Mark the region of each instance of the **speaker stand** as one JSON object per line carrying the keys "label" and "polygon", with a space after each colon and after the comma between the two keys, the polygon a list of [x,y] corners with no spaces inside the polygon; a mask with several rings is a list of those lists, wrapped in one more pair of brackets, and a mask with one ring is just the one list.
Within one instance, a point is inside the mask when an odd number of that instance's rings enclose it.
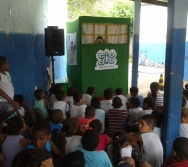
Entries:
{"label": "speaker stand", "polygon": [[54,69],[54,60],[55,62],[54,56],[51,56],[52,68],[52,85],[50,86],[54,86],[55,84],[55,77],[54,72],[55,74]]}

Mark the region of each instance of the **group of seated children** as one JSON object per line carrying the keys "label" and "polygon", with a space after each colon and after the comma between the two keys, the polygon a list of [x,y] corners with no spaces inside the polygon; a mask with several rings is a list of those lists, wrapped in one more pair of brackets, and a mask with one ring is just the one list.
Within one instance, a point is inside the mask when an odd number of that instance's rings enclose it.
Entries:
{"label": "group of seated children", "polygon": [[[27,155],[36,152],[36,156],[42,152],[47,151],[46,158],[40,159],[40,162],[36,161],[39,165],[44,167],[55,166],[79,166],[94,167],[98,166],[103,167],[123,167],[146,166],[161,167],[163,163],[163,147],[160,140],[163,115],[162,112],[163,100],[162,95],[158,92],[159,88],[156,82],[150,84],[151,93],[145,98],[138,94],[138,87],[130,87],[130,96],[128,99],[124,96],[122,88],[117,88],[114,92],[112,88],[104,89],[103,97],[99,98],[94,96],[95,88],[89,87],[84,95],[79,91],[74,90],[74,88],[69,87],[66,93],[59,84],[54,86],[53,91],[50,97],[46,99],[44,91],[40,89],[35,90],[34,94],[35,96],[33,111],[28,107],[28,113],[23,115],[18,112],[18,114],[10,115],[4,120],[0,135],[0,166],[7,167],[15,166],[20,163],[21,159]],[[184,107],[181,113],[181,119],[180,136],[184,138],[188,136],[188,109]],[[31,126],[25,124],[25,120],[27,122],[26,116],[30,117]],[[22,99],[19,104],[26,104]],[[175,156],[174,161],[178,162]],[[176,152],[178,148],[173,148]],[[39,159],[38,156],[33,158]],[[22,112],[25,110],[22,107]],[[17,99],[15,95],[15,100]]]}

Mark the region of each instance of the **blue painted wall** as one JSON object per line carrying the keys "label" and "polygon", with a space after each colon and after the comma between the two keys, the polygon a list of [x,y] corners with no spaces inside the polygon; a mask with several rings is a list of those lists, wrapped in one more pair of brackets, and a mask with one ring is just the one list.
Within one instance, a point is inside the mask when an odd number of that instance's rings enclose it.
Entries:
{"label": "blue painted wall", "polygon": [[46,70],[50,63],[49,57],[45,57],[44,32],[44,28],[48,27],[47,26],[47,16],[46,18],[47,6],[48,0],[34,0],[30,1],[16,0],[1,0],[0,3],[0,55],[7,57],[10,65],[10,72],[15,91],[15,94],[22,94],[27,102],[28,101],[32,108],[34,98],[33,94],[36,86],[46,91],[47,89],[47,74]]}
{"label": "blue painted wall", "polygon": [[188,41],[186,42],[185,53],[185,59],[184,72],[184,80],[187,81],[188,81]]}
{"label": "blue painted wall", "polygon": [[13,85],[14,83],[15,94],[20,94],[24,95],[25,100],[29,102],[31,106],[34,98],[33,94],[35,87],[36,86],[46,91],[47,89],[47,76],[46,69],[49,65],[49,58],[45,56],[44,35],[37,35],[21,34],[11,33],[7,36],[5,33],[1,32],[0,35],[0,55],[7,57],[10,65],[10,72],[12,79]]}
{"label": "blue painted wall", "polygon": [[[161,64],[165,64],[166,48],[166,43],[142,43],[142,41],[139,45],[139,49],[140,53],[142,53],[146,58],[150,59],[153,63],[157,62]],[[185,46],[185,53],[184,70],[184,81],[188,81],[188,41],[186,41]],[[141,63],[143,65],[145,65],[144,62],[138,62]]]}

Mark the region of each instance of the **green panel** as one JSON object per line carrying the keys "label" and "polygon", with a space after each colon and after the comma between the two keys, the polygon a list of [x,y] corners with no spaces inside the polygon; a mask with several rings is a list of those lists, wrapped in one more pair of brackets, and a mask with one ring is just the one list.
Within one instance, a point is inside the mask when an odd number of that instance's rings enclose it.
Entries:
{"label": "green panel", "polygon": [[[83,72],[82,70],[83,82],[83,88],[84,92],[86,90],[88,86],[94,86],[96,91],[95,92],[95,96],[99,96],[103,95],[103,91],[107,88],[111,88],[115,89],[119,87],[123,88],[124,92],[128,94],[128,57],[129,49],[128,44],[101,44],[103,45],[97,44],[99,45],[93,44],[89,44],[91,45],[82,45],[82,57],[83,55],[82,64]],[[100,50],[104,50],[106,49],[110,50],[112,49],[116,50],[117,54],[117,61],[118,69],[97,70],[95,70],[97,60],[96,57],[96,53]]]}
{"label": "green panel", "polygon": [[95,17],[85,16],[81,16],[80,18],[79,16],[80,22],[81,23],[106,23],[121,24],[130,24],[130,19],[128,18],[119,18],[103,17]]}
{"label": "green panel", "polygon": [[[67,73],[69,86],[73,86],[78,90],[85,92],[88,86],[94,86],[96,90],[95,93],[96,96],[101,96],[105,88],[109,88],[110,87],[114,89],[118,87],[122,87],[124,89],[124,93],[128,93],[128,63],[129,47],[129,43],[125,44],[88,44],[82,45],[81,36],[81,28],[82,23],[101,23],[124,24],[130,24],[130,19],[126,18],[112,18],[100,17],[96,17],[82,16],[84,17],[79,17],[79,19],[72,22],[67,22],[67,33],[72,33],[77,32],[77,65],[72,66],[68,65],[67,68]],[[112,49],[116,50],[117,54],[117,61],[118,69],[100,70],[95,70],[97,60],[96,57],[96,53],[100,50],[104,50],[106,49],[110,50]],[[128,42],[129,40],[129,34],[128,36]]]}
{"label": "green panel", "polygon": [[74,88],[78,90],[82,90],[82,69],[81,58],[82,60],[81,53],[81,47],[80,49],[81,44],[80,43],[81,37],[79,29],[79,20],[79,19],[72,22],[67,22],[67,33],[72,33],[77,32],[77,65],[67,65],[67,70],[68,82],[69,86],[73,86]]}

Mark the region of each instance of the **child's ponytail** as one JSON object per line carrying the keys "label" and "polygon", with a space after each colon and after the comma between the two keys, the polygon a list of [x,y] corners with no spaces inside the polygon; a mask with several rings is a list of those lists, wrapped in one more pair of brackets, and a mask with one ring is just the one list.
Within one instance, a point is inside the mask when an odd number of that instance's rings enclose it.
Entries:
{"label": "child's ponytail", "polygon": [[117,166],[121,159],[121,150],[123,146],[123,145],[126,141],[127,138],[126,137],[127,135],[125,131],[123,130],[119,130],[121,131],[116,131],[113,136],[112,141],[113,139],[112,146],[113,146],[112,150],[113,162],[113,166],[116,167],[117,167]]}

